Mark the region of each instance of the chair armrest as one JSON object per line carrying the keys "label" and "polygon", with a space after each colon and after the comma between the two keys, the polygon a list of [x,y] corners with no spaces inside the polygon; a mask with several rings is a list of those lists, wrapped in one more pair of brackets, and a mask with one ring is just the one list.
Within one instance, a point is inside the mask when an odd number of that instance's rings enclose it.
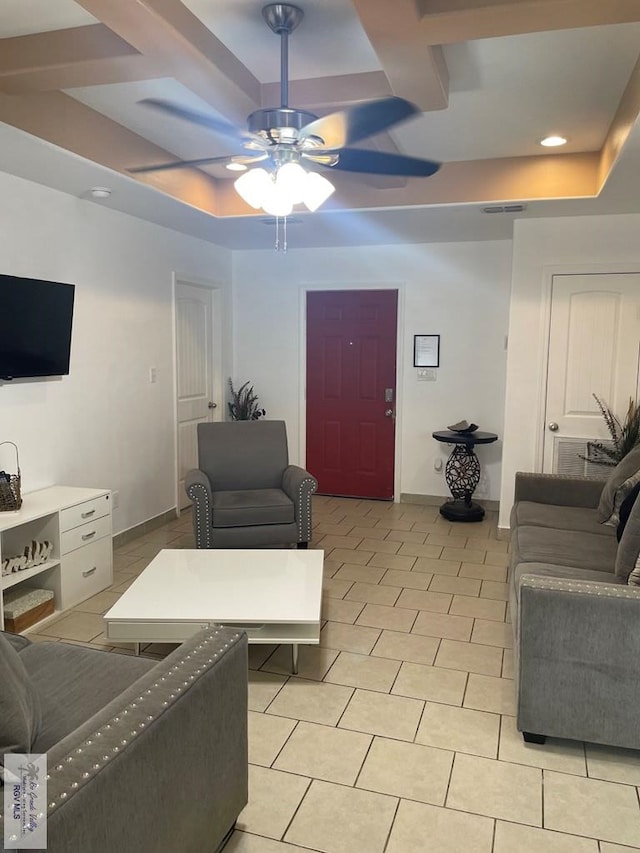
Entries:
{"label": "chair armrest", "polygon": [[193,505],[193,525],[196,548],[213,548],[212,537],[212,514],[213,510],[212,489],[211,483],[206,473],[199,469],[192,469],[185,475],[185,490]]}
{"label": "chair armrest", "polygon": [[294,503],[295,509],[295,516],[298,526],[299,542],[307,542],[311,540],[311,495],[317,491],[318,483],[316,479],[304,469],[295,465],[288,465],[283,474],[282,489]]}
{"label": "chair armrest", "polygon": [[514,501],[530,501],[539,503],[574,507],[597,508],[605,481],[579,476],[573,476],[550,474],[516,472]]}
{"label": "chair armrest", "polygon": [[247,637],[234,629],[215,626],[197,633],[141,678],[86,723],[48,752],[48,853],[81,850],[140,851],[179,850],[183,853],[214,849],[247,801]]}
{"label": "chair armrest", "polygon": [[640,749],[640,734],[637,723],[637,711],[640,700],[640,588],[619,584],[522,575],[519,586],[519,615],[516,641],[519,664],[517,676],[518,696],[518,726],[520,730],[546,735],[591,741]]}

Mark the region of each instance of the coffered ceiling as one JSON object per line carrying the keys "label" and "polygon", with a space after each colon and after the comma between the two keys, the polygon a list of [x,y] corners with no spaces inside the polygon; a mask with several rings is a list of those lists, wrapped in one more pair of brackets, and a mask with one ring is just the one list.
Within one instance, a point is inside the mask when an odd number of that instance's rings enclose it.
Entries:
{"label": "coffered ceiling", "polygon": [[[336,192],[321,214],[296,214],[289,233],[291,246],[509,237],[513,215],[481,213],[483,207],[519,203],[527,205],[520,217],[640,211],[640,0],[298,0],[305,19],[290,39],[290,105],[322,115],[346,104],[393,94],[412,100],[422,113],[373,141],[375,147],[442,161],[442,169],[432,178],[393,179],[333,172]],[[279,105],[280,46],[261,18],[261,0],[3,0],[0,22],[0,168],[85,198],[89,187],[102,184],[114,190],[107,205],[234,248],[261,248],[272,243],[271,229],[234,192],[231,173],[219,167],[130,175],[128,168],[175,160],[239,153],[227,139],[140,105],[142,98],[161,98],[224,118],[244,128],[247,114],[258,108]],[[561,152],[542,149],[538,141],[553,132],[569,138]]]}

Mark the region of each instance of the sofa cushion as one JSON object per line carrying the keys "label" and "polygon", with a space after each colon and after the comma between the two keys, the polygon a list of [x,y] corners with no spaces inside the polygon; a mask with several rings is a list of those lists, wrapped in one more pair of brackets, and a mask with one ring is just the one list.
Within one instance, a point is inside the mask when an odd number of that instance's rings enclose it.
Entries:
{"label": "sofa cushion", "polygon": [[38,695],[42,709],[42,728],[34,744],[34,752],[45,752],[100,710],[145,673],[154,667],[157,661],[68,644],[42,642],[33,644],[21,653],[25,668]]}
{"label": "sofa cushion", "polygon": [[603,523],[617,526],[619,519],[619,512],[623,501],[629,493],[640,480],[640,445],[638,445],[625,456],[612,471],[603,488],[598,508],[598,515]]}
{"label": "sofa cushion", "polygon": [[512,549],[511,566],[515,567],[520,563],[529,563],[533,562],[572,567],[613,573],[616,559],[617,542],[614,536],[605,536],[598,534],[531,526],[518,526],[513,533],[511,541]]}
{"label": "sofa cushion", "polygon": [[41,719],[40,705],[37,693],[28,674],[20,653],[4,634],[0,633],[0,766],[4,765],[4,753],[29,753],[33,751],[34,744],[37,740]]}
{"label": "sofa cushion", "polygon": [[613,536],[614,532],[611,527],[602,524],[595,509],[591,508],[564,506],[538,503],[531,501],[520,501],[514,505],[511,516],[511,528],[514,529],[518,526],[536,526],[585,532],[608,536]]}
{"label": "sofa cushion", "polygon": [[290,498],[280,489],[262,489],[258,490],[228,491],[213,492],[213,527],[218,528],[295,523],[295,510],[294,505]]}

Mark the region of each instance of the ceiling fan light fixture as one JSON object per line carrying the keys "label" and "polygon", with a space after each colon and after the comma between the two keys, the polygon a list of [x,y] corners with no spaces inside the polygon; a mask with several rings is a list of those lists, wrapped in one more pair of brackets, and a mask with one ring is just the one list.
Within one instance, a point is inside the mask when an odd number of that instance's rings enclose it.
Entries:
{"label": "ceiling fan light fixture", "polygon": [[247,170],[247,166],[242,163],[233,161],[225,165],[227,169],[231,171],[243,172]]}
{"label": "ceiling fan light fixture", "polygon": [[309,211],[314,212],[333,194],[335,188],[329,180],[316,172],[310,172],[306,174],[304,193],[302,200]]}
{"label": "ceiling fan light fixture", "polygon": [[276,186],[281,194],[289,199],[293,205],[301,203],[304,198],[306,185],[308,180],[308,174],[299,163],[293,162],[287,162],[278,169],[275,182]]}
{"label": "ceiling fan light fixture", "polygon": [[262,205],[263,200],[273,186],[273,182],[269,174],[265,169],[260,168],[256,168],[247,171],[238,178],[234,183],[234,187],[243,200],[249,205],[255,209],[259,209]]}
{"label": "ceiling fan light fixture", "polygon": [[293,209],[293,204],[289,195],[280,188],[275,181],[272,181],[268,191],[262,200],[261,207],[268,214],[280,218],[289,216]]}

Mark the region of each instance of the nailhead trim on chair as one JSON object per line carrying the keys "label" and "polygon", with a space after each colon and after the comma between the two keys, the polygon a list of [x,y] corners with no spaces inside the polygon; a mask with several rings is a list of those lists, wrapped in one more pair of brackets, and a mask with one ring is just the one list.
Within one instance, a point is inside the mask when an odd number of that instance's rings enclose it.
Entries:
{"label": "nailhead trim on chair", "polygon": [[[188,496],[192,499],[194,515],[195,525],[196,548],[213,548],[211,528],[212,528],[212,514],[208,492],[204,485],[196,483],[191,485],[188,490]],[[198,496],[198,491],[202,491],[202,497]]]}
{"label": "nailhead trim on chair", "polygon": [[203,635],[201,642],[162,675],[150,687],[75,748],[47,774],[49,798],[47,809],[49,814],[62,804],[119,754],[141,731],[157,720],[179,695],[191,686],[198,676],[214,664],[241,636],[240,632],[230,635],[228,631],[223,632],[228,641],[223,643],[219,629],[212,630],[210,634]]}
{"label": "nailhead trim on chair", "polygon": [[297,506],[297,515],[300,520],[299,537],[299,542],[309,542],[312,536],[311,525],[311,495],[317,491],[318,484],[315,478],[308,477],[302,480],[298,489]]}
{"label": "nailhead trim on chair", "polygon": [[584,581],[545,577],[540,577],[533,575],[521,575],[520,585],[532,588],[549,589],[602,597],[636,599],[640,598],[640,588],[631,586],[611,584],[603,582],[599,583]]}

